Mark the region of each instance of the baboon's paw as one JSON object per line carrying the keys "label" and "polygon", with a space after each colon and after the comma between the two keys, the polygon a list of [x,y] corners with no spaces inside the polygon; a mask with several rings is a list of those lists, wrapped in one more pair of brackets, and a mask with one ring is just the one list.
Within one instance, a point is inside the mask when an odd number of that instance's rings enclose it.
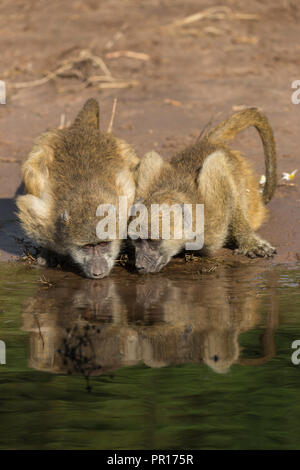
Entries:
{"label": "baboon's paw", "polygon": [[250,244],[246,247],[240,247],[234,251],[234,254],[242,254],[247,256],[251,258],[261,257],[265,258],[269,257],[273,257],[277,252],[275,248],[272,246],[266,241],[259,238],[255,238],[251,244]]}
{"label": "baboon's paw", "polygon": [[39,266],[46,267],[56,267],[59,261],[57,255],[47,250],[45,250],[43,249],[37,258],[37,263]]}
{"label": "baboon's paw", "polygon": [[47,267],[48,265],[47,260],[46,258],[42,256],[38,256],[36,262],[37,260],[37,264],[40,266]]}

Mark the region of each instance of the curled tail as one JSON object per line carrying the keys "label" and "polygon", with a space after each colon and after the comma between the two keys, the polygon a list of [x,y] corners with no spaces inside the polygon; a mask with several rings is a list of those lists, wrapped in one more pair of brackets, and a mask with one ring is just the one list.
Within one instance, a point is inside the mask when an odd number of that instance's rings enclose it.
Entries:
{"label": "curled tail", "polygon": [[244,129],[252,126],[256,128],[260,135],[264,149],[265,161],[266,181],[263,192],[263,200],[266,205],[270,201],[275,191],[277,183],[276,158],[276,154],[275,143],[272,129],[266,117],[257,108],[249,108],[235,114],[210,131],[205,136],[206,139],[215,144],[221,144],[233,139],[238,132]]}

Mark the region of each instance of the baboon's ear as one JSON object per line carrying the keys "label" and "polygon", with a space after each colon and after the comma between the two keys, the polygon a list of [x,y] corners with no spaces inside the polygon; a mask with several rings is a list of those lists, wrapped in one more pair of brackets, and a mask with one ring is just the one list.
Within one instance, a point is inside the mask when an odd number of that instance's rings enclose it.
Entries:
{"label": "baboon's ear", "polygon": [[97,129],[99,129],[99,106],[98,102],[94,99],[90,98],[92,99],[87,100],[80,112],[79,112],[72,125],[72,127],[78,127],[76,126],[85,127],[91,127]]}
{"label": "baboon's ear", "polygon": [[137,168],[136,173],[137,189],[137,193],[143,195],[148,189],[154,180],[154,179],[158,177],[161,171],[162,167],[166,163],[158,153],[154,151],[152,151],[145,154],[141,160]]}

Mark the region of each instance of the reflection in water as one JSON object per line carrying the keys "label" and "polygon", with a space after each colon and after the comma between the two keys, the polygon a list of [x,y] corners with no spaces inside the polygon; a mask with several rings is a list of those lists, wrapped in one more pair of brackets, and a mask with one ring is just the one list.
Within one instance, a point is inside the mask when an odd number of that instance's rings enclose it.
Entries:
{"label": "reflection in water", "polygon": [[[275,354],[274,334],[277,327],[277,295],[272,295],[271,305],[266,317],[262,319],[258,313],[259,273],[249,267],[227,268],[218,270],[218,274],[197,279],[189,277],[175,278],[161,276],[131,277],[125,279],[111,278],[96,281],[83,279],[61,280],[56,286],[48,288],[41,287],[36,296],[27,302],[23,316],[23,330],[30,332],[30,368],[57,373],[79,373],[87,377],[126,366],[143,363],[152,368],[185,363],[204,363],[217,373],[226,373],[232,364],[257,365],[270,360]],[[259,324],[264,324],[261,347],[261,358],[240,358],[239,334],[253,328]]]}

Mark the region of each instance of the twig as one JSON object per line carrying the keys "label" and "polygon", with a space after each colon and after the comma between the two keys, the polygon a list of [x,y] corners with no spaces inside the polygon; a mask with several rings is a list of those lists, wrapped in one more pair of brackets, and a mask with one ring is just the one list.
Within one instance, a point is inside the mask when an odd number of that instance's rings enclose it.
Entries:
{"label": "twig", "polygon": [[279,183],[278,182],[277,187],[294,187],[296,186],[295,183],[287,183],[281,182],[283,183]]}
{"label": "twig", "polygon": [[93,64],[100,68],[103,72],[105,77],[111,77],[111,73],[101,57],[96,56],[92,54],[89,50],[83,50],[79,53],[79,57],[64,61],[54,72],[47,73],[45,77],[36,80],[25,82],[9,83],[8,85],[18,89],[22,88],[26,88],[38,86],[42,85],[70,70],[78,63],[88,60],[92,61]]}
{"label": "twig", "polygon": [[121,57],[125,57],[139,60],[146,61],[150,60],[150,56],[148,54],[136,52],[128,50],[119,50],[121,51],[116,51],[108,53],[104,56],[108,59],[116,59]]}
{"label": "twig", "polygon": [[115,117],[117,101],[117,98],[115,98],[113,104],[111,117],[109,125],[107,131],[108,133],[112,133],[114,119]]}
{"label": "twig", "polygon": [[0,157],[0,162],[9,163],[22,163],[22,160],[13,158],[10,158]]}
{"label": "twig", "polygon": [[140,82],[136,80],[124,80],[111,77],[108,77],[95,75],[88,78],[87,81],[88,85],[93,85],[96,83],[100,82],[101,83],[97,86],[100,88],[124,88],[131,87],[139,85]]}
{"label": "twig", "polygon": [[41,276],[38,280],[37,282],[42,285],[48,287],[52,287],[54,284],[49,281],[45,276]]}
{"label": "twig", "polygon": [[99,89],[104,89],[121,88],[119,89],[131,87],[138,86],[140,82],[132,80],[133,81],[117,81],[110,83],[100,83],[98,86]]}
{"label": "twig", "polygon": [[124,23],[120,29],[120,31],[118,31],[114,34],[113,38],[108,41],[104,46],[104,50],[107,50],[112,48],[119,39],[123,36],[123,32],[128,28],[128,24],[126,23]]}
{"label": "twig", "polygon": [[90,51],[86,50],[82,50],[84,51],[81,51],[80,56],[85,59],[89,59],[101,68],[103,72],[106,76],[111,76],[111,72],[110,71],[106,65],[101,57],[93,55]]}
{"label": "twig", "polygon": [[223,6],[214,7],[208,8],[202,11],[188,16],[182,19],[177,20],[170,25],[175,27],[182,26],[196,22],[205,19],[230,19],[251,20],[255,20],[259,18],[259,16],[254,14],[240,13],[233,12],[229,7]]}
{"label": "twig", "polygon": [[184,104],[182,102],[178,100],[175,100],[167,98],[165,100],[164,98],[164,103],[167,104],[171,105],[175,107],[180,107]]}
{"label": "twig", "polygon": [[64,129],[66,126],[66,117],[64,113],[62,115],[61,113],[60,122],[59,129]]}
{"label": "twig", "polygon": [[[27,88],[39,86],[44,84],[59,77],[63,77],[68,72],[77,78],[83,81],[82,88],[92,85],[96,83],[99,89],[114,88],[126,88],[139,85],[138,80],[125,80],[113,77],[110,71],[101,57],[93,55],[89,50],[84,49],[79,54],[79,56],[69,60],[64,61],[54,72],[47,73],[45,77],[27,82],[10,83],[9,85],[15,88]],[[94,66],[100,68],[104,75],[95,75],[88,77],[83,75],[83,73],[76,70],[72,70],[75,65],[85,61],[91,61]],[[62,122],[61,125],[65,125]]]}
{"label": "twig", "polygon": [[75,63],[68,63],[70,64],[65,64],[57,69],[53,72],[49,72],[45,77],[36,80],[25,82],[9,83],[8,85],[18,89],[22,88],[26,88],[38,86],[42,85],[55,78],[64,72],[71,69],[74,64]]}
{"label": "twig", "polygon": [[[9,86],[19,89],[24,88],[28,88],[42,85],[60,76],[64,76],[67,71],[77,78],[83,80],[82,88],[92,85],[96,83],[99,89],[126,88],[139,85],[139,82],[134,80],[124,80],[113,77],[110,71],[101,57],[93,55],[89,50],[82,50],[79,54],[79,56],[69,60],[64,61],[54,72],[47,73],[45,77],[36,80],[25,82],[10,83]],[[75,65],[85,61],[91,61],[93,65],[101,69],[103,73],[102,75],[94,75],[86,78],[82,73],[75,70],[72,70]]]}
{"label": "twig", "polygon": [[99,82],[114,82],[116,79],[111,76],[99,75],[91,75],[87,80],[88,84],[93,84]]}

